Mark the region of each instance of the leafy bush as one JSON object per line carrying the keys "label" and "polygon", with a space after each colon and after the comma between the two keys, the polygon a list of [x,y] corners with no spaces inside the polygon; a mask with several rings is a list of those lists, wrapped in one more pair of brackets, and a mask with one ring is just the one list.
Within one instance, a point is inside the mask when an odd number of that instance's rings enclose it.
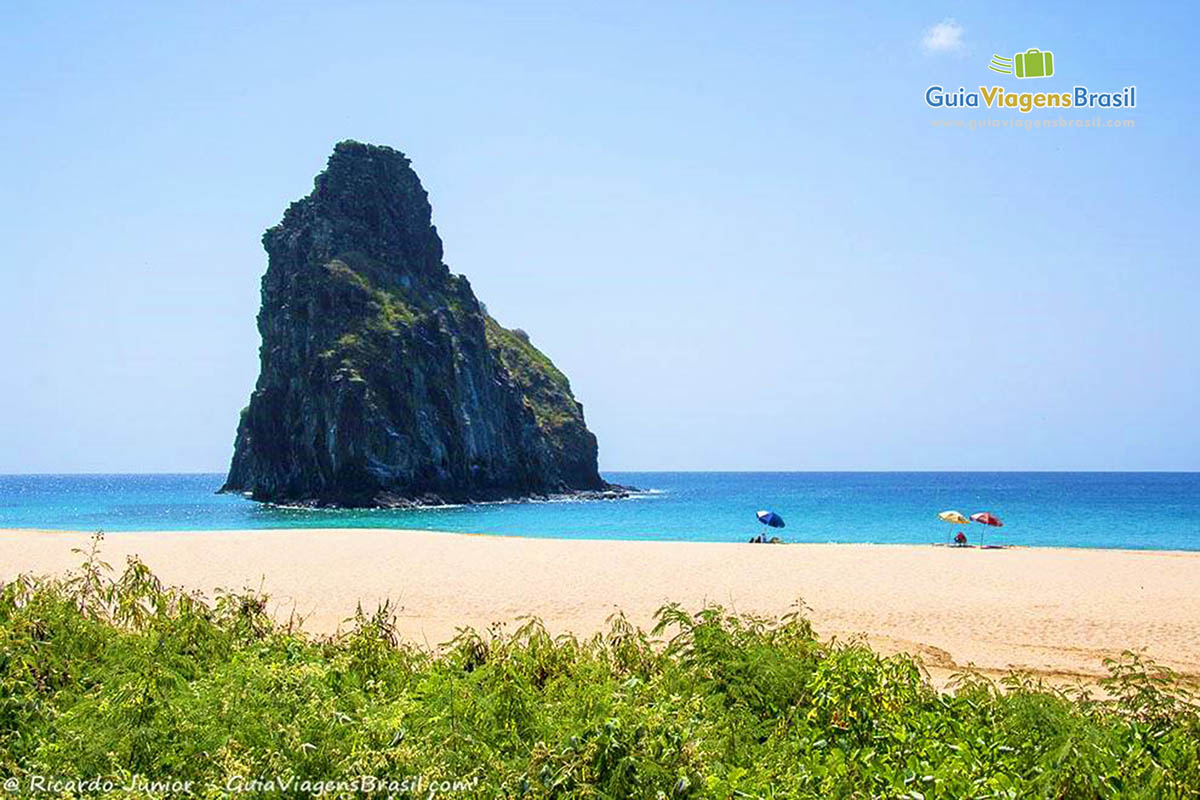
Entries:
{"label": "leafy bush", "polygon": [[[136,559],[116,577],[93,545],[79,571],[63,579],[20,578],[0,588],[0,776],[27,780],[31,775],[192,780],[199,796],[224,796],[229,778],[320,780],[368,775],[400,781],[415,775],[460,780],[464,796],[552,798],[671,798],[798,797],[1019,798],[1196,797],[1200,783],[1200,713],[1174,674],[1131,654],[1113,663],[1102,693],[1054,691],[1025,676],[1011,675],[1004,687],[964,674],[951,695],[933,690],[911,657],[881,657],[860,643],[822,643],[800,612],[775,620],[733,615],[717,607],[692,613],[673,605],[659,611],[657,628],[646,634],[617,614],[604,633],[586,640],[549,634],[538,620],[526,619],[513,632],[465,630],[435,653],[399,640],[392,609],[359,610],[345,635],[315,639],[269,617],[264,595],[222,592],[214,601],[163,585]],[[429,797],[428,788],[366,793]],[[296,786],[260,794],[310,796]]]}

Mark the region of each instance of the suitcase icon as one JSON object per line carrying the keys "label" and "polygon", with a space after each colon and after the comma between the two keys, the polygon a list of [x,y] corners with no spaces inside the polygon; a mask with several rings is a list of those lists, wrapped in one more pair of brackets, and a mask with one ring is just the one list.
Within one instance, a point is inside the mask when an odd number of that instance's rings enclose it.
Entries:
{"label": "suitcase icon", "polygon": [[1050,77],[1054,74],[1053,54],[1049,51],[1041,51],[1036,48],[1032,48],[1023,53],[1018,53],[1014,56],[1015,68],[1015,74],[1017,78],[1031,78]]}

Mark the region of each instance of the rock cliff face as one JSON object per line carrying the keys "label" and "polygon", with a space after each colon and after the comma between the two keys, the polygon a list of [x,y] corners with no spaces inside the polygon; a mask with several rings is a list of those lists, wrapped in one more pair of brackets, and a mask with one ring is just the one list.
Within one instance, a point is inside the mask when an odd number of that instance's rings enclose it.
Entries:
{"label": "rock cliff face", "polygon": [[263,235],[269,265],[262,282],[260,377],[238,427],[231,468],[223,490],[244,492],[261,501],[350,506],[367,506],[476,501],[608,489],[597,470],[597,444],[563,374],[521,332],[504,329],[480,306],[467,280],[448,271],[425,191],[406,157],[394,149],[348,141],[338,144],[309,196],[289,206],[281,222]]}

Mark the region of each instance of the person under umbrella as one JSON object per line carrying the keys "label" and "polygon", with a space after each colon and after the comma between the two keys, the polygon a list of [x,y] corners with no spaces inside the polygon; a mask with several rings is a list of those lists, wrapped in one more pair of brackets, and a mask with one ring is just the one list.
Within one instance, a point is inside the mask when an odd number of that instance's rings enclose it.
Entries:
{"label": "person under umbrella", "polygon": [[[970,520],[958,511],[954,510],[949,510],[938,513],[940,519],[946,522],[957,525],[964,525],[969,524]],[[958,531],[952,542],[958,546],[966,546],[966,538],[962,531]]]}
{"label": "person under umbrella", "polygon": [[[785,527],[785,523],[782,517],[773,511],[763,510],[756,512],[756,516],[759,522],[771,528],[781,528]],[[765,531],[750,540],[750,543],[769,543]],[[773,537],[771,541],[778,541],[778,537]]]}

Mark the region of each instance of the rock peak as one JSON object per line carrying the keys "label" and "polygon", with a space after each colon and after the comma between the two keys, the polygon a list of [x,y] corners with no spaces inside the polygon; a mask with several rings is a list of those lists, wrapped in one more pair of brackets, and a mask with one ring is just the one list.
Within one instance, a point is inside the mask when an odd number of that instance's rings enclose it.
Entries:
{"label": "rock peak", "polygon": [[352,140],[343,140],[335,145],[333,152],[328,159],[326,169],[317,176],[314,182],[318,193],[324,187],[356,183],[365,179],[373,178],[379,181],[381,188],[386,189],[391,186],[402,186],[410,176],[419,186],[420,182],[411,168],[411,162],[404,153],[390,147],[363,143]]}
{"label": "rock peak", "polygon": [[431,285],[446,281],[451,276],[443,263],[443,245],[432,222],[432,211],[428,197],[407,156],[392,148],[347,140],[337,143],[324,171],[315,177],[313,193],[289,206],[281,223],[265,232],[263,243],[269,254],[299,248],[318,260],[325,261],[342,252],[359,252],[406,275],[408,279]]}
{"label": "rock peak", "polygon": [[360,506],[502,499],[609,488],[597,471],[597,446],[566,378],[526,337],[508,330],[486,314],[464,277],[452,275],[442,260],[442,243],[432,223],[429,199],[407,156],[393,148],[348,141],[339,142],[309,196],[291,204],[280,223],[263,234],[269,263],[262,282],[260,376],[240,421],[226,490],[244,492],[262,501]]}

